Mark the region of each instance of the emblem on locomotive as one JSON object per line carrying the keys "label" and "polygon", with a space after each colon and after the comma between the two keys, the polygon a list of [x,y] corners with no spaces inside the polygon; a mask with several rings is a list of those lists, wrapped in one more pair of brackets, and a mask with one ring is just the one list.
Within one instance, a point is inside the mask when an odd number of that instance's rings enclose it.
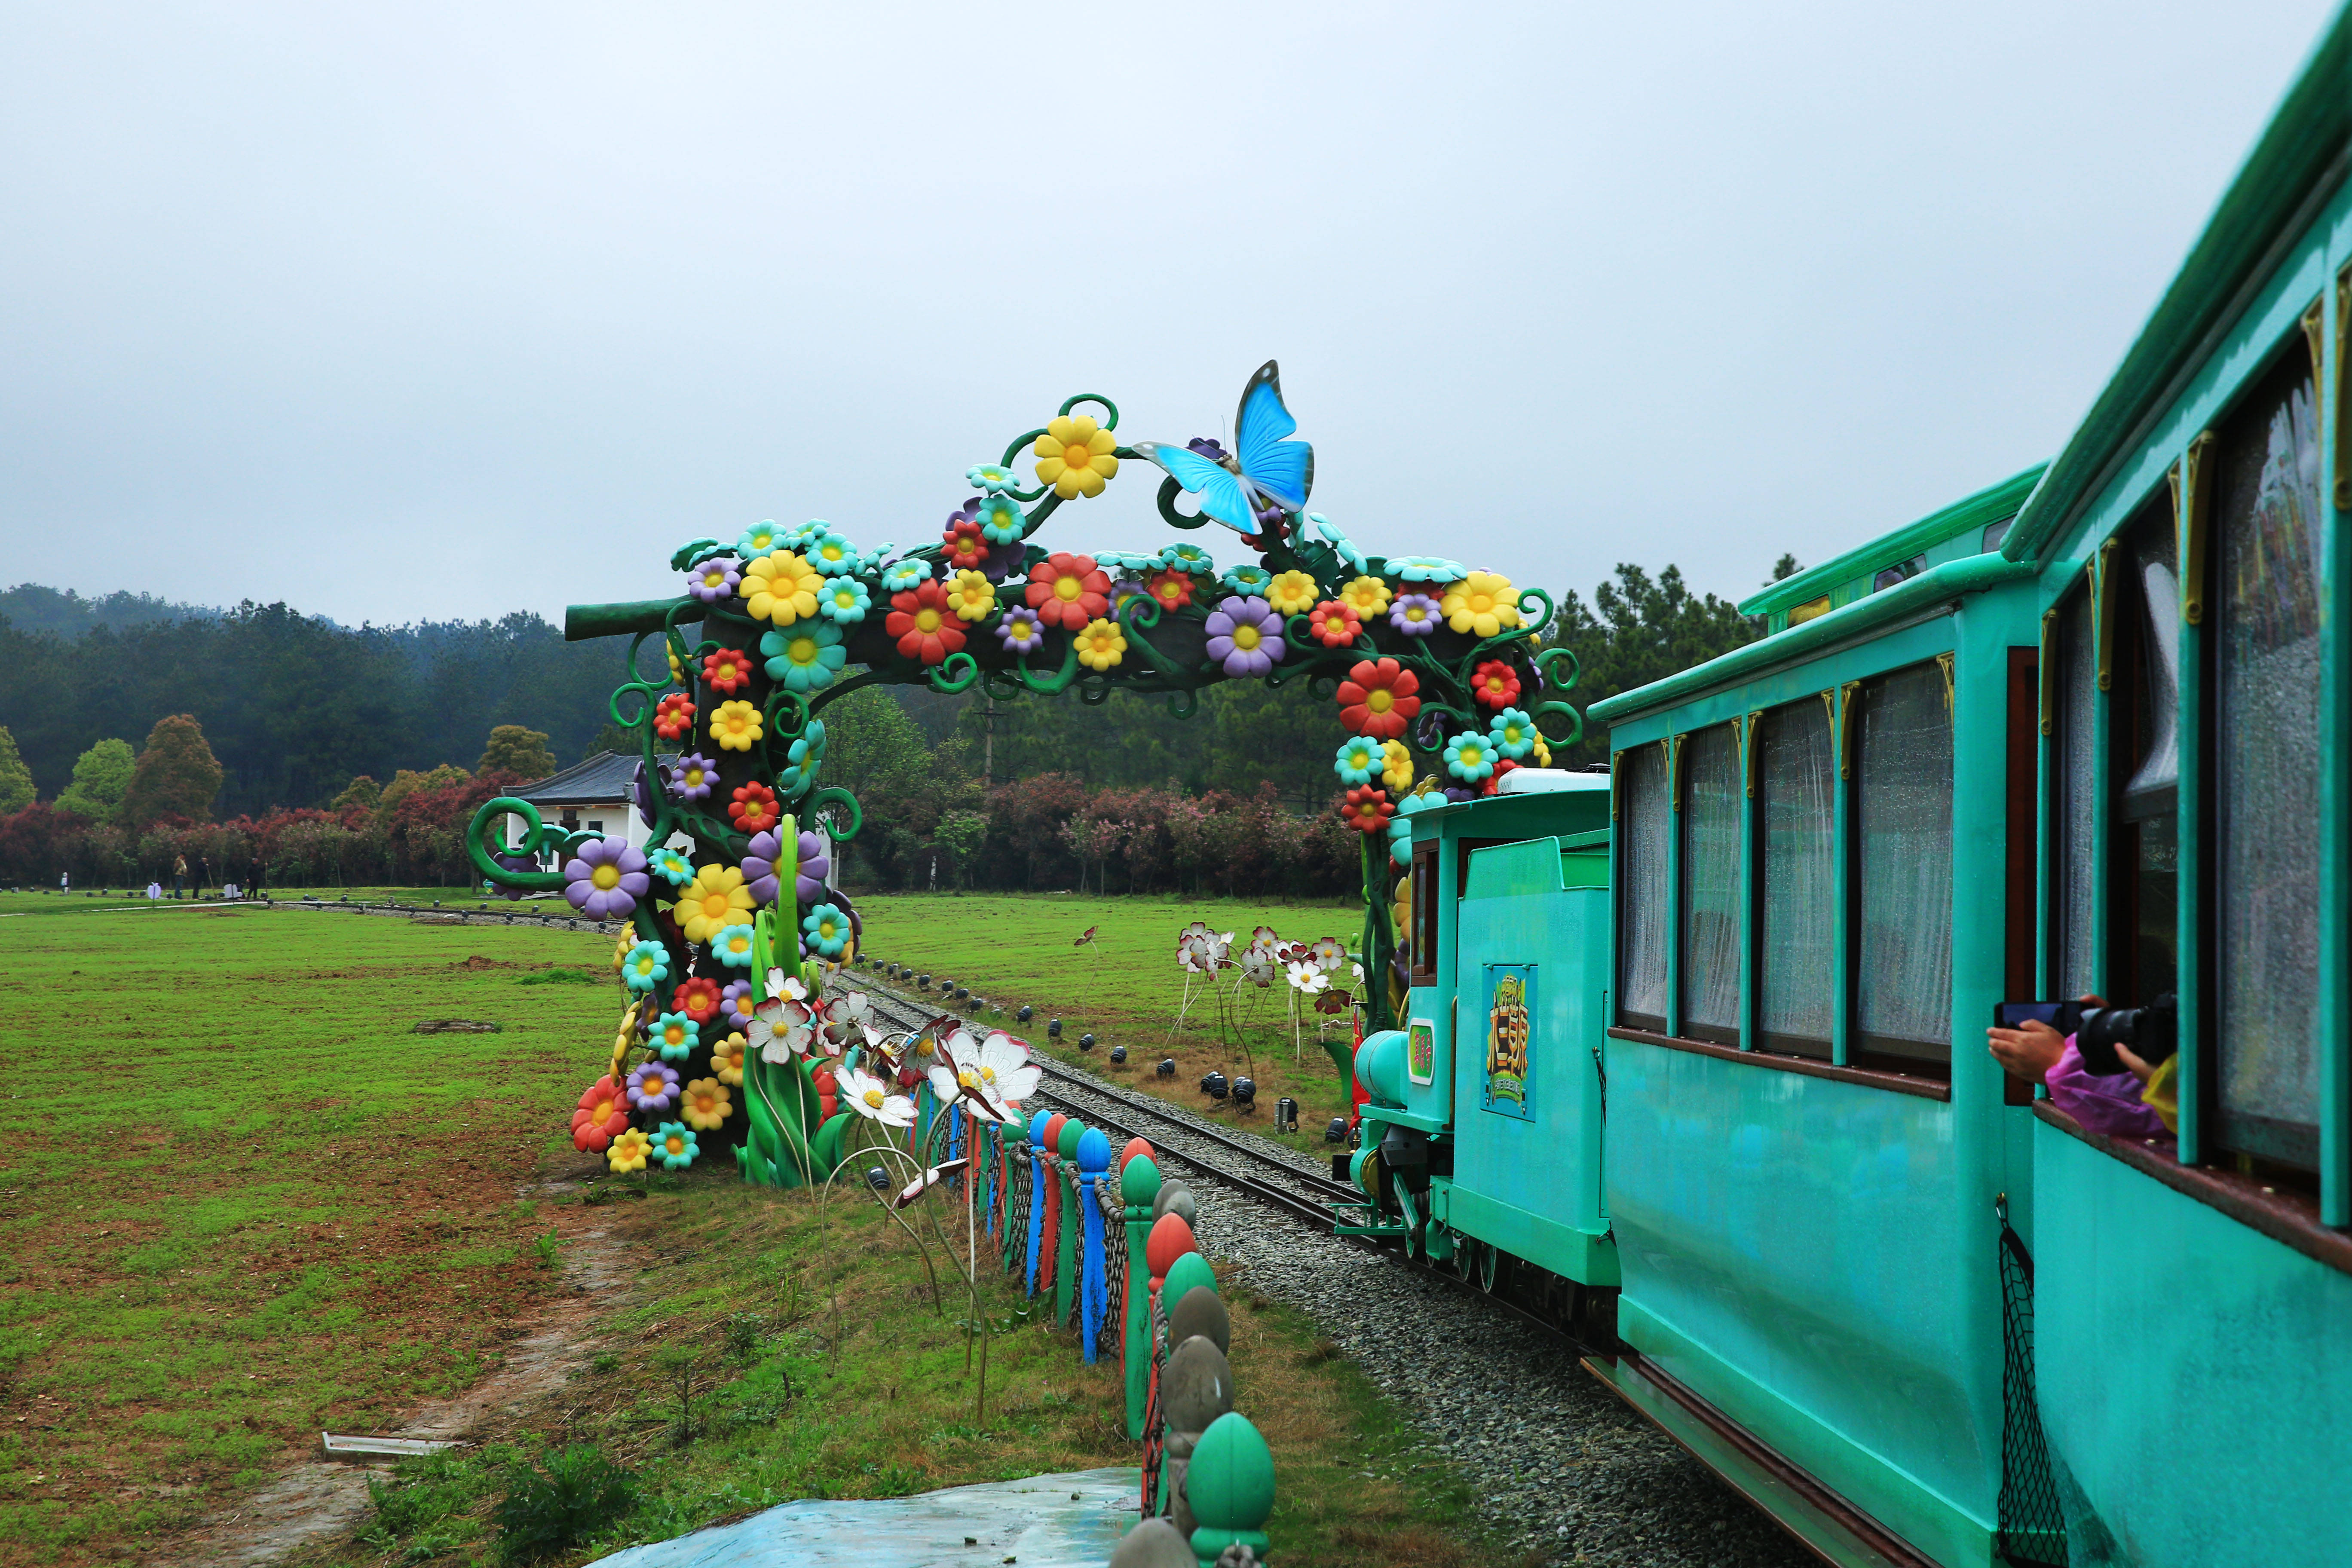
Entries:
{"label": "emblem on locomotive", "polygon": [[1535,973],[1533,965],[1486,965],[1488,1025],[1483,1102],[1486,1110],[1524,1119],[1531,1118],[1528,1088],[1531,1008]]}

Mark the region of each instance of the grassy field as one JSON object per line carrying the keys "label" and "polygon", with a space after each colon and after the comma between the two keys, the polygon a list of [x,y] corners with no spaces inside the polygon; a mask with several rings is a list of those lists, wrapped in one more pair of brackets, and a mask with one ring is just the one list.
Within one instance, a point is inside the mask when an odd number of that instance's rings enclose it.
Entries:
{"label": "grassy field", "polygon": [[[186,1522],[261,1478],[325,1428],[372,1429],[415,1401],[465,1386],[496,1360],[498,1323],[529,1310],[543,1285],[531,1241],[546,1226],[517,1194],[558,1136],[615,1008],[603,986],[518,986],[549,964],[602,963],[611,942],[590,933],[449,929],[253,910],[104,912],[95,901],[47,900],[48,910],[7,920],[0,987],[0,1042],[12,1060],[13,1133],[0,1155],[0,1366],[8,1414],[0,1424],[0,1561],[54,1562],[70,1545],[96,1551]],[[454,1016],[499,1022],[499,1034],[418,1036],[407,1032],[419,1018]]]}
{"label": "grassy field", "polygon": [[[357,1568],[384,1561],[465,1561],[490,1541],[488,1511],[505,1466],[551,1443],[592,1443],[636,1475],[639,1498],[590,1544],[555,1559],[567,1564],[796,1499],[883,1497],[1035,1473],[1138,1463],[1120,1420],[1120,1372],[1110,1358],[1085,1365],[1070,1331],[1053,1329],[1004,1276],[984,1268],[978,1307],[990,1326],[986,1411],[976,1409],[977,1367],[966,1362],[971,1298],[955,1285],[954,1245],[942,1246],[915,1215],[944,1289],[938,1306],[915,1241],[856,1193],[830,1205],[823,1224],[809,1195],[748,1193],[719,1170],[656,1179],[624,1223],[657,1259],[657,1280],[603,1323],[612,1344],[566,1402],[561,1423],[520,1424],[473,1457],[409,1463],[387,1505],[353,1542],[310,1551],[302,1563]],[[1237,1405],[1265,1434],[1277,1459],[1278,1491],[1271,1532],[1288,1560],[1346,1568],[1461,1568],[1473,1561],[1469,1489],[1441,1468],[1422,1468],[1394,1410],[1303,1320],[1241,1289],[1231,1288]]]}
{"label": "grassy field", "polygon": [[[640,1495],[604,1542],[657,1539],[795,1495],[890,1495],[966,1480],[1135,1460],[1110,1424],[1110,1372],[1080,1365],[1072,1335],[1034,1325],[1001,1284],[982,1309],[997,1326],[985,1428],[973,1422],[956,1299],[935,1310],[913,1250],[869,1210],[836,1206],[823,1247],[809,1197],[747,1192],[723,1165],[650,1181],[646,1199],[588,1211],[542,1186],[600,1174],[563,1135],[571,1105],[600,1058],[619,1000],[605,985],[538,984],[558,968],[601,973],[611,942],[594,933],[331,919],[293,911],[109,908],[105,900],[0,894],[0,1039],[17,1061],[16,1135],[0,1157],[0,1563],[109,1561],[162,1546],[313,1449],[319,1430],[391,1430],[424,1402],[476,1383],[548,1301],[556,1276],[543,1258],[589,1215],[620,1215],[636,1284],[593,1307],[603,1349],[583,1378],[492,1435],[509,1445],[421,1467],[353,1540],[306,1553],[312,1563],[483,1562],[505,1463],[557,1442],[592,1442],[636,1472]],[[1275,1535],[1296,1562],[1443,1564],[1474,1560],[1466,1493],[1444,1468],[1418,1464],[1394,1412],[1301,1320],[1241,1291],[1234,1305],[1241,1403],[1274,1443],[1281,1485]],[[1041,1005],[1067,994],[1070,1027],[1142,1042],[1186,907],[1118,900],[866,900],[879,951],[1027,979]],[[1220,930],[1265,921],[1289,935],[1348,934],[1345,909],[1207,905]],[[415,1020],[457,1016],[499,1023],[497,1034],[415,1036]],[[1101,927],[1102,956],[1066,950],[1071,917]]]}
{"label": "grassy field", "polygon": [[[1055,1057],[1117,1082],[1227,1120],[1271,1139],[1276,1099],[1288,1094],[1300,1103],[1302,1131],[1275,1141],[1320,1151],[1324,1121],[1348,1110],[1350,1098],[1318,1036],[1341,1042],[1352,1037],[1346,1016],[1327,1019],[1302,1003],[1295,1032],[1283,981],[1263,991],[1225,973],[1217,987],[1228,1011],[1197,977],[1183,1027],[1172,1027],[1184,1001],[1187,977],[1175,962],[1177,936],[1196,919],[1245,944],[1256,926],[1271,926],[1284,940],[1308,942],[1328,934],[1352,948],[1360,934],[1361,904],[1080,898],[1067,895],[873,895],[858,900],[870,954],[952,981],[1007,1007],[1003,1026]],[[1254,1113],[1218,1104],[1198,1090],[1202,1077],[1212,1069],[1255,1079],[1258,1107]],[[1036,1010],[1030,1026],[1013,1022],[1013,1010],[1025,1002]],[[1061,1039],[1048,1040],[1045,1025],[1055,1016],[1064,1021]],[[1177,1067],[1171,1078],[1158,1077],[1156,1064],[1172,1056]],[[1097,1047],[1082,1054],[1076,1043],[1087,1033],[1097,1035]],[[1127,1063],[1108,1060],[1114,1043],[1128,1047]],[[1097,934],[1085,947],[1073,942],[1091,926]],[[1221,1030],[1220,1016],[1232,1016],[1236,1026]]]}

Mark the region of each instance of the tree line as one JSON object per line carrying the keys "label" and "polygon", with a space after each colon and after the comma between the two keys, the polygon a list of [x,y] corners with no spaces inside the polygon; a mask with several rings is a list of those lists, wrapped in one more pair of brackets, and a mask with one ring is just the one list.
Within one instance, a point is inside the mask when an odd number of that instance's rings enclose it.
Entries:
{"label": "tree line", "polygon": [[[606,699],[625,675],[616,643],[564,644],[557,628],[524,612],[492,622],[349,628],[273,604],[212,612],[122,594],[95,601],[25,585],[0,594],[0,880],[142,883],[185,849],[282,884],[469,883],[461,832],[480,801],[630,739],[608,721]],[[1356,838],[1333,816],[1332,753],[1344,736],[1334,708],[1299,683],[1229,682],[1206,689],[1192,717],[1177,719],[1165,701],[1115,689],[1102,704],[865,688],[830,705],[827,779],[857,794],[866,821],[845,862],[856,883],[890,887],[1069,888],[1315,895],[1351,890],[1358,879]],[[1677,570],[1622,565],[1590,596],[1566,592],[1548,639],[1572,650],[1580,675],[1569,696],[1580,709],[1729,651],[1761,632],[1727,600],[1689,591]],[[1604,762],[1607,736],[1591,727],[1553,765]],[[1798,569],[1784,554],[1773,580]]]}

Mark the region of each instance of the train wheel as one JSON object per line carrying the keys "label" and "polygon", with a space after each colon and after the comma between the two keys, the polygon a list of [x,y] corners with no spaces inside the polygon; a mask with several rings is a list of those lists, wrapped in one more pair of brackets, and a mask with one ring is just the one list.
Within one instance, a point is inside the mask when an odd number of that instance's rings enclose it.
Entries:
{"label": "train wheel", "polygon": [[1499,1250],[1490,1246],[1483,1248],[1478,1262],[1478,1282],[1481,1289],[1490,1294],[1496,1290],[1500,1257]]}
{"label": "train wheel", "polygon": [[1487,1249],[1485,1245],[1472,1238],[1457,1235],[1454,1238],[1453,1268],[1457,1278],[1466,1282],[1474,1279],[1479,1266],[1479,1258]]}

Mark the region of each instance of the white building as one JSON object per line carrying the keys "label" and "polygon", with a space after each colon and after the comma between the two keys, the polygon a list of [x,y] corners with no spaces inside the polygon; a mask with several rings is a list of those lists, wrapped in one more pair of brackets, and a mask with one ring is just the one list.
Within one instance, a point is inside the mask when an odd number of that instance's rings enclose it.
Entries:
{"label": "white building", "polygon": [[[510,792],[536,807],[549,825],[560,825],[566,832],[583,831],[625,838],[631,847],[645,848],[648,831],[632,799],[632,784],[640,758],[600,752],[557,773]],[[511,815],[507,819],[506,842],[510,849],[520,841],[524,823]],[[665,767],[676,758],[665,755],[659,759]],[[658,791],[657,779],[649,785]]]}

